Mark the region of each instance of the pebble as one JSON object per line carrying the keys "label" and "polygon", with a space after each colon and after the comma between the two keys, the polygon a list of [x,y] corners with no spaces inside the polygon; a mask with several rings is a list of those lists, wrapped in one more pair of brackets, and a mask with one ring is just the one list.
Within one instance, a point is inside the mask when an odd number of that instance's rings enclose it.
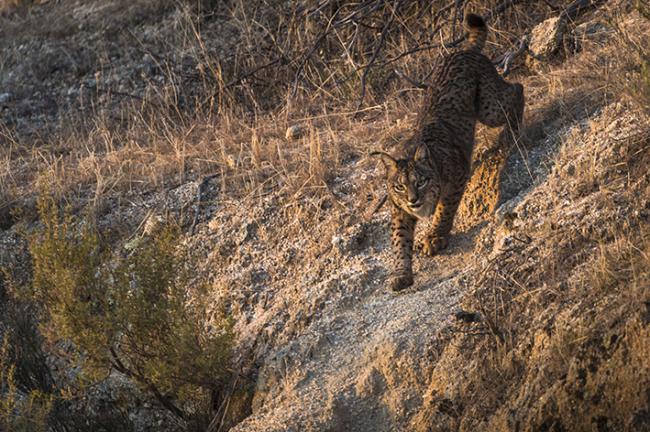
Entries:
{"label": "pebble", "polygon": [[287,140],[293,140],[299,138],[304,135],[305,131],[305,127],[298,125],[292,125],[287,128],[285,136]]}

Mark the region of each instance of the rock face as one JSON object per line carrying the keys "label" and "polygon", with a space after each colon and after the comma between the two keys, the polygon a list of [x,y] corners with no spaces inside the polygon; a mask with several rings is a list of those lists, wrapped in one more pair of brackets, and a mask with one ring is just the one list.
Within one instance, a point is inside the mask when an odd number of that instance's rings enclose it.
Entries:
{"label": "rock face", "polygon": [[544,65],[557,52],[561,45],[566,28],[566,21],[561,17],[554,17],[546,20],[534,27],[531,33],[529,44],[529,55],[528,62],[529,66],[536,70],[540,71],[544,69]]}
{"label": "rock face", "polygon": [[371,284],[369,294],[346,301],[335,296],[327,298],[334,308],[332,312],[315,317],[315,321],[287,346],[271,353],[270,360],[260,371],[252,418],[235,430],[256,430],[265,431],[304,430],[392,431],[403,426],[402,419],[407,418],[421,405],[424,386],[432,370],[437,334],[449,322],[450,312],[458,300],[459,291],[453,281],[442,283],[431,281],[419,291],[402,298],[384,290],[380,280],[369,278],[366,283]]}

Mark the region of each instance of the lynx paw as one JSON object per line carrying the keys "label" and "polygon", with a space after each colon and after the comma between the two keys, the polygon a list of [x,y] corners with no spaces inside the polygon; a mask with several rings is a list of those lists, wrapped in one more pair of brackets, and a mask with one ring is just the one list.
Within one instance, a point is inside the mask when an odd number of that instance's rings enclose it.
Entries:
{"label": "lynx paw", "polygon": [[448,241],[447,237],[441,237],[433,236],[425,238],[421,245],[421,252],[425,255],[429,256],[433,256],[444,249],[448,246]]}
{"label": "lynx paw", "polygon": [[391,277],[390,283],[390,287],[392,291],[398,292],[412,285],[414,281],[412,274],[398,274]]}

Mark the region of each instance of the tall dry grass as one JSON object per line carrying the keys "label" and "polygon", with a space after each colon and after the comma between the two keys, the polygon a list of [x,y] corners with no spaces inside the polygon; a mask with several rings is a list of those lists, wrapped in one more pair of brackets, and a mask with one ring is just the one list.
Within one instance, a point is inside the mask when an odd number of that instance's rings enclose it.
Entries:
{"label": "tall dry grass", "polygon": [[[98,205],[110,194],[157,190],[198,179],[207,174],[217,174],[221,192],[236,199],[257,197],[279,189],[286,198],[328,194],[328,184],[343,167],[342,161],[360,157],[389,137],[396,119],[417,108],[421,91],[398,78],[394,69],[416,79],[425,79],[437,57],[448,49],[439,45],[462,35],[459,12],[451,2],[408,2],[404,4],[378,0],[365,3],[242,1],[220,3],[167,2],[156,8],[137,1],[127,8],[120,0],[105,6],[111,20],[133,26],[134,41],[144,53],[149,53],[148,43],[166,44],[170,54],[166,57],[152,56],[154,64],[164,75],[162,82],[149,82],[142,97],[125,97],[109,86],[84,103],[93,107],[81,116],[69,113],[44,136],[23,138],[18,131],[5,128],[1,134],[4,145],[0,151],[0,208],[8,208],[32,195],[41,183],[73,200],[89,201]],[[491,34],[486,53],[494,58],[515,45],[520,37],[540,20],[558,12],[543,2],[519,2],[490,19]],[[558,102],[587,70],[582,68],[573,79],[551,75],[533,78],[527,93],[531,106],[550,95]],[[49,32],[38,26],[37,17],[26,17],[19,37],[44,36],[62,43],[73,43],[77,33]],[[147,41],[139,36],[139,22],[158,18],[167,30]],[[466,2],[465,9],[489,16],[501,2]],[[298,124],[307,132],[297,140],[284,139],[285,128]],[[193,67],[190,76],[176,67],[179,59],[186,59]],[[366,87],[361,113],[358,109],[362,80]],[[514,78],[527,72],[522,64],[515,64]],[[98,16],[89,16],[90,32]],[[392,25],[381,39],[381,32],[389,21]],[[64,23],[71,13],[59,10]],[[110,69],[97,79],[99,88]],[[108,67],[100,52],[97,61]],[[559,102],[561,110],[573,110]]]}
{"label": "tall dry grass", "polygon": [[[111,92],[94,102],[97,110],[81,118],[68,118],[56,132],[41,138],[48,143],[30,150],[28,166],[22,167],[14,152],[3,151],[4,164],[11,160],[13,176],[4,172],[1,180],[5,190],[46,179],[56,187],[81,190],[94,185],[93,195],[100,194],[120,185],[130,189],[139,184],[157,187],[166,178],[182,180],[193,173],[234,170],[233,177],[242,184],[244,194],[259,186],[249,174],[286,170],[276,160],[291,160],[291,155],[278,154],[278,149],[298,153],[319,144],[302,140],[290,144],[279,140],[288,124],[305,123],[314,139],[334,134],[336,127],[323,131],[321,118],[340,112],[354,113],[360,94],[360,81],[367,69],[364,108],[386,103],[412,107],[412,92],[392,73],[395,66],[411,77],[425,77],[440,48],[419,51],[400,57],[405,52],[436,44],[460,34],[459,22],[451,23],[455,10],[443,2],[410,2],[397,8],[393,2],[375,1],[362,8],[355,4],[303,2],[295,3],[261,1],[247,2],[239,1],[215,5],[204,4],[199,12],[192,3],[177,3],[173,9],[136,7],[117,9],[123,2],[108,5],[105,12],[112,21],[118,18],[127,24],[138,20],[126,14],[133,8],[133,15],[160,14],[173,29],[168,44],[172,54],[166,59],[155,59],[157,67],[165,71],[165,85],[150,85],[144,98],[120,102],[119,110],[106,111],[101,109],[120,96]],[[49,35],[66,43],[76,34],[48,33],[35,18],[21,22],[20,37]],[[191,58],[196,71],[190,84],[175,72],[172,58]],[[385,38],[378,59],[371,61],[377,46],[377,29],[388,17],[392,18],[393,26]],[[496,30],[490,53],[507,47],[513,36]],[[467,8],[487,13],[497,1],[472,4]],[[507,16],[499,16],[494,23],[495,28],[522,10],[515,7]],[[306,163],[308,176],[316,175],[313,154]],[[12,143],[24,154],[33,140],[23,141]],[[342,120],[333,115],[328,124],[333,125]],[[9,143],[13,131],[6,131],[4,141]],[[62,20],[69,17],[59,10]],[[24,174],[23,182],[16,179]]]}

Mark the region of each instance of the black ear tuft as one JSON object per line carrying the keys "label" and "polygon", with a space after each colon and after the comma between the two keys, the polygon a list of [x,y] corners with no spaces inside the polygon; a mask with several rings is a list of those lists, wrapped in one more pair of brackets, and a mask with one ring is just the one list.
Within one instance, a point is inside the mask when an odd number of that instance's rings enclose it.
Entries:
{"label": "black ear tuft", "polygon": [[481,16],[474,14],[471,13],[466,16],[466,23],[469,28],[484,28],[486,25],[484,20]]}
{"label": "black ear tuft", "polygon": [[419,162],[428,162],[430,158],[429,156],[429,152],[428,147],[424,144],[420,144],[422,145],[418,145],[415,151],[414,156],[414,161]]}

